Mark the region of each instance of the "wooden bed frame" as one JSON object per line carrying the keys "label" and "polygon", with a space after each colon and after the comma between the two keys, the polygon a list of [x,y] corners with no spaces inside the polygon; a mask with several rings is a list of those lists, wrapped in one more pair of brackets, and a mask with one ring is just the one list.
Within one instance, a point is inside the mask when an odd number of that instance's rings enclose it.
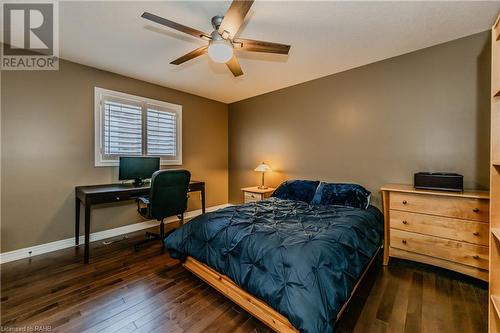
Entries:
{"label": "wooden bed frame", "polygon": [[[183,266],[197,276],[213,287],[242,308],[268,326],[276,332],[291,333],[295,333],[300,332],[285,317],[261,300],[250,294],[242,289],[237,285],[228,277],[217,272],[208,266],[189,256],[188,256]],[[337,315],[337,321],[343,313],[367,272],[372,266],[381,249],[379,247],[361,275],[353,289],[349,298],[344,304]]]}

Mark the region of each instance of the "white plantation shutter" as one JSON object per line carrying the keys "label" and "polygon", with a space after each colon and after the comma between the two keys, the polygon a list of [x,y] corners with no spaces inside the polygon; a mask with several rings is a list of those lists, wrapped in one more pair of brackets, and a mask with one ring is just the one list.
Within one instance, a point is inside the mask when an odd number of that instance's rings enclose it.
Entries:
{"label": "white plantation shutter", "polygon": [[95,166],[119,166],[119,156],[160,156],[162,165],[182,165],[182,106],[169,103],[112,91],[95,87]]}
{"label": "white plantation shutter", "polygon": [[118,156],[133,155],[142,155],[142,106],[129,103],[121,103],[108,100],[103,101],[103,105],[104,112],[103,145],[104,155],[114,155]]}
{"label": "white plantation shutter", "polygon": [[177,154],[177,114],[174,112],[162,111],[157,108],[148,108],[147,113],[147,151],[148,155],[161,156],[166,156],[175,157]]}

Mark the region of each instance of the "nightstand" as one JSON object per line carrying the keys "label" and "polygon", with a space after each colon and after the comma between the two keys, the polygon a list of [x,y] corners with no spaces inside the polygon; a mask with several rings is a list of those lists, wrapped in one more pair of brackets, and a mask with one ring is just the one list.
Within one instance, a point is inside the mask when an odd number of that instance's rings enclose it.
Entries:
{"label": "nightstand", "polygon": [[262,200],[271,196],[272,193],[274,192],[275,188],[267,187],[269,188],[263,189],[259,189],[257,185],[253,187],[249,187],[243,188],[241,189],[243,193],[244,203],[254,202]]}

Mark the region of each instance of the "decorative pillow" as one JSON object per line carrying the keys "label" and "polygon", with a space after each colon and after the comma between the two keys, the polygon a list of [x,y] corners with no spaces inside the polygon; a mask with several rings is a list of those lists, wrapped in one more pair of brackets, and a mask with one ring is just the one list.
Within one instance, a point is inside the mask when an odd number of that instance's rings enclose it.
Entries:
{"label": "decorative pillow", "polygon": [[283,199],[299,201],[310,203],[314,196],[319,183],[319,181],[299,180],[289,180],[280,184],[278,188],[273,192],[272,197]]}
{"label": "decorative pillow", "polygon": [[310,204],[321,205],[341,205],[365,209],[369,207],[371,192],[366,190],[366,189],[360,185],[354,184],[327,183],[321,182],[317,189],[315,194]]}

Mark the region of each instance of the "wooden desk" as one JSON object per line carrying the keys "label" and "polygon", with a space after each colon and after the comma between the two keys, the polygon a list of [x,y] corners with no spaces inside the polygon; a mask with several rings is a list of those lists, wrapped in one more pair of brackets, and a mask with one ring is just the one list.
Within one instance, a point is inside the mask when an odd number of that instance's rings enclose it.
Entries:
{"label": "wooden desk", "polygon": [[[117,184],[111,184],[87,186],[77,186],[75,189],[75,246],[79,246],[80,204],[85,205],[85,220],[84,263],[88,264],[90,254],[89,247],[91,206],[96,204],[113,203],[134,200],[138,197],[149,195],[150,191],[150,184],[145,184],[141,186],[135,186],[129,183],[121,183]],[[205,183],[201,181],[191,181],[189,187],[188,192],[192,192],[201,191],[202,213],[205,213]]]}

